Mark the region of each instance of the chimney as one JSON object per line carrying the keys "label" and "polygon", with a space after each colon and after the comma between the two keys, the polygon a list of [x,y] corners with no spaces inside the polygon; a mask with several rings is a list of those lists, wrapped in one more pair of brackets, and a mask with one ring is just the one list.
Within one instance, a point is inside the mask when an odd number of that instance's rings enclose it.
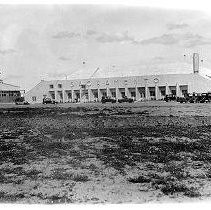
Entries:
{"label": "chimney", "polygon": [[193,73],[195,74],[199,73],[199,54],[197,53],[193,53]]}
{"label": "chimney", "polygon": [[0,84],[3,84],[3,80],[1,78],[0,80]]}

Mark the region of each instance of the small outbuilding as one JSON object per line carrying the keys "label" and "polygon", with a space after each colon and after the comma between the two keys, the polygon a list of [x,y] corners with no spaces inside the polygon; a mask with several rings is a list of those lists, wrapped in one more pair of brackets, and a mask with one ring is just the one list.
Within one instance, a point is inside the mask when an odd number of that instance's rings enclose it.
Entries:
{"label": "small outbuilding", "polygon": [[21,97],[22,93],[26,92],[25,91],[20,89],[20,87],[18,86],[13,85],[9,84],[3,82],[3,80],[0,80],[0,103],[14,103],[16,99]]}

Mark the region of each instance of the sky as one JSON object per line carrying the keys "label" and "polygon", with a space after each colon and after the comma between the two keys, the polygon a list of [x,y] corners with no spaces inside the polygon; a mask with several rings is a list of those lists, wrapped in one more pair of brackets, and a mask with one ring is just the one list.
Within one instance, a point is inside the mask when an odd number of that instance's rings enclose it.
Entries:
{"label": "sky", "polygon": [[100,68],[94,77],[140,75],[170,73],[191,73],[191,56],[194,51],[200,53],[201,67],[211,69],[211,15],[206,11],[177,8],[178,9],[127,5],[50,5],[0,5],[0,64],[1,78],[7,83],[21,86],[22,89],[29,90],[42,80],[63,79],[90,78],[97,68]]}

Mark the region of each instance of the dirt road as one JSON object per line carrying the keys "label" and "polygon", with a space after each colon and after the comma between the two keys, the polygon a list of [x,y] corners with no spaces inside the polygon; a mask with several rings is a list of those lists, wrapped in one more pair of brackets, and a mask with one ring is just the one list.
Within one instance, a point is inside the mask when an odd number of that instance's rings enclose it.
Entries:
{"label": "dirt road", "polygon": [[135,203],[198,200],[210,198],[211,188],[211,145],[210,141],[211,133],[211,104],[185,104],[158,102],[154,101],[129,104],[69,104],[49,105],[11,106],[0,105],[0,127],[1,131],[0,138],[0,202],[37,203],[119,203],[131,202]]}

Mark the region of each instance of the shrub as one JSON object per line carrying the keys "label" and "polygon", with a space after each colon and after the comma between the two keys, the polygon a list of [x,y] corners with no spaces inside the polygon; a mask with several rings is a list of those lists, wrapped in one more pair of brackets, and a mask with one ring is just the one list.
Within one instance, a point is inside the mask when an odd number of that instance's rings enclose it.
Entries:
{"label": "shrub", "polygon": [[198,190],[193,187],[189,188],[184,194],[185,196],[192,197],[200,197],[201,195],[201,194]]}
{"label": "shrub", "polygon": [[161,191],[166,195],[177,193],[182,193],[186,196],[191,197],[198,197],[202,195],[198,192],[197,188],[191,187],[188,186],[183,183],[179,182],[168,182],[167,184],[162,187],[161,186]]}
{"label": "shrub", "polygon": [[151,182],[151,178],[144,176],[137,176],[139,177],[129,178],[128,180],[129,182],[134,183],[147,183]]}
{"label": "shrub", "polygon": [[74,176],[73,174],[72,180],[78,182],[85,182],[89,181],[89,179],[87,175],[75,174]]}
{"label": "shrub", "polygon": [[188,189],[185,185],[180,183],[181,182],[168,182],[163,186],[161,187],[161,191],[166,195],[172,194],[180,192],[186,192]]}

